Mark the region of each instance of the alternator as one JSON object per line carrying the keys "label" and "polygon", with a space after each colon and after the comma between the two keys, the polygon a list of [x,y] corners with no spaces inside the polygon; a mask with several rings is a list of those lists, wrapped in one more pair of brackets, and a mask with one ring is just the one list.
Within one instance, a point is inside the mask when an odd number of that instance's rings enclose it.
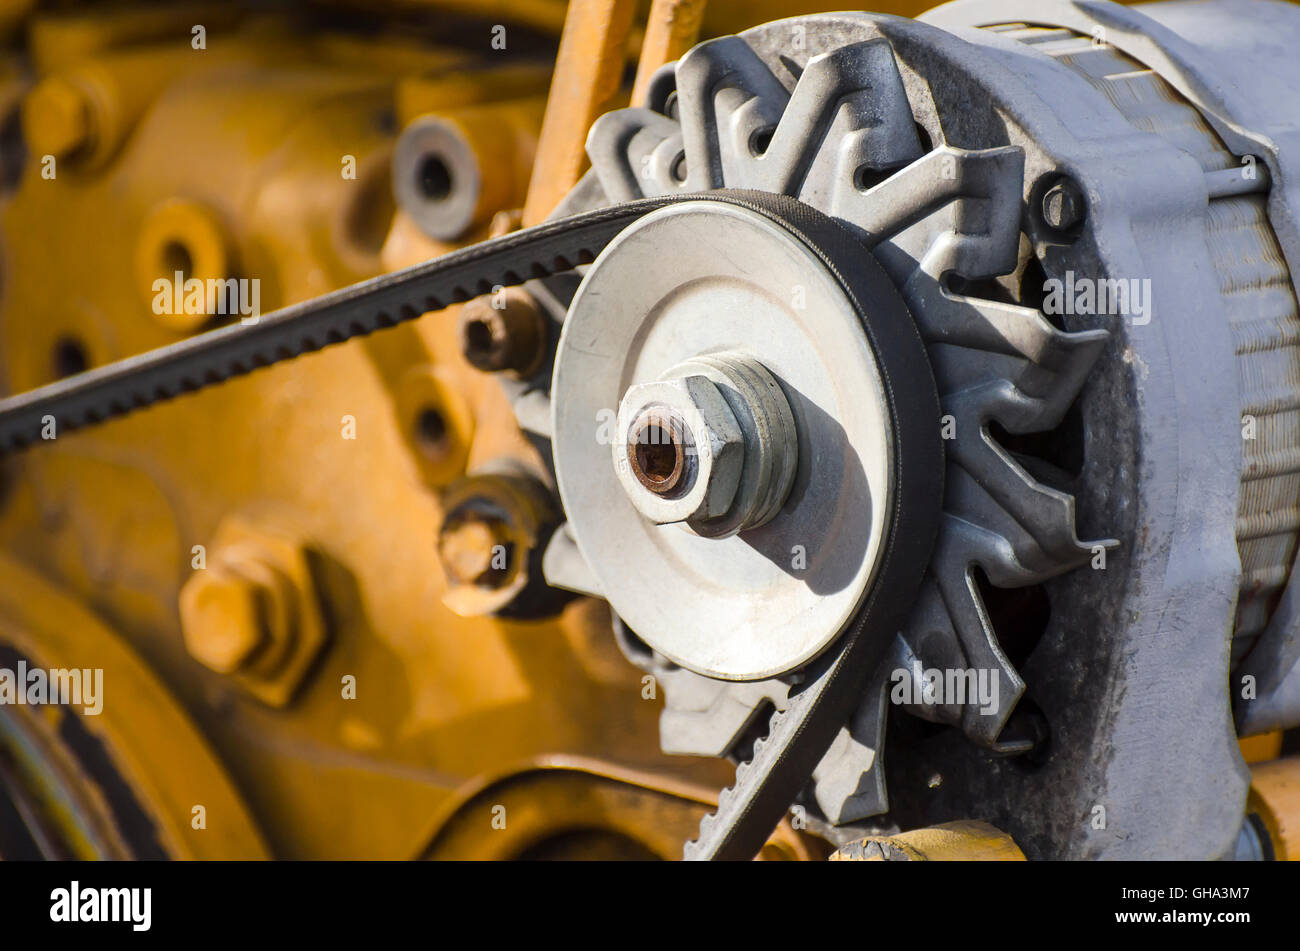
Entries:
{"label": "alternator", "polygon": [[[500,371],[521,425],[548,445],[566,524],[536,543],[548,583],[607,599],[620,648],[663,689],[663,749],[735,759],[735,780],[684,852],[688,858],[752,858],[786,809],[834,841],[922,826],[1001,830],[1034,857],[1217,857],[1267,852],[1244,814],[1248,777],[1235,738],[1300,723],[1300,588],[1290,583],[1300,528],[1300,317],[1291,270],[1300,252],[1292,182],[1300,156],[1300,82],[1289,60],[1300,36],[1300,9],[1268,0],[1152,3],[966,1],[914,20],[840,13],[784,20],[703,44],[655,75],[645,103],[604,117],[590,131],[591,170],[547,221],[238,325],[230,325],[0,401],[0,452],[9,451],[509,286],[519,314],[464,326],[485,370]],[[526,331],[528,360],[497,337]]]}
{"label": "alternator", "polygon": [[[910,317],[923,338],[940,404],[926,421],[946,451],[942,517],[931,559],[901,629],[872,629],[876,673],[858,682],[858,710],[821,758],[802,804],[841,832],[979,817],[1009,831],[1030,856],[1045,857],[1217,856],[1231,851],[1241,825],[1247,778],[1235,746],[1228,672],[1251,673],[1243,724],[1296,723],[1278,688],[1298,654],[1288,584],[1300,522],[1300,322],[1289,266],[1300,252],[1288,188],[1297,97],[1286,45],[1300,38],[1300,10],[1262,0],[1184,4],[970,2],[945,5],[918,21],[862,13],[799,17],[705,43],[659,73],[645,104],[602,117],[587,139],[592,169],[555,216],[650,196],[735,188],[788,196],[838,222],[860,251],[848,265],[762,214],[709,202],[675,204],[643,219],[608,246],[581,279],[535,282],[534,291],[563,324],[552,372],[516,386],[521,424],[550,439],[567,522],[546,555],[550,583],[607,598],[627,657],[655,675],[667,699],[660,727],[665,751],[747,759],[838,643],[874,590],[897,473],[890,373],[873,335]],[[842,287],[841,270],[872,271],[877,261],[890,280],[856,295]],[[899,709],[887,751],[883,741],[891,698]]]}

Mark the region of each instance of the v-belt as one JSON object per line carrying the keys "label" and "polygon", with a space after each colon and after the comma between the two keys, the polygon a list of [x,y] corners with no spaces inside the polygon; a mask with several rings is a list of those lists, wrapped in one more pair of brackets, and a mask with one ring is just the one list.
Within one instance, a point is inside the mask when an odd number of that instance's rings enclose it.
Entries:
{"label": "v-belt", "polygon": [[[706,200],[739,205],[764,214],[812,248],[847,287],[844,248],[853,243],[855,254],[868,254],[839,224],[790,198],[763,193],[724,190],[643,199],[553,220],[275,311],[252,322],[233,323],[168,346],[112,363],[0,401],[0,454],[39,444],[51,424],[60,435],[337,343],[377,331],[492,291],[589,264],[625,227],[653,211],[678,202]],[[899,453],[884,557],[866,600],[835,645],[810,665],[785,710],[774,713],[766,736],[755,742],[751,759],[737,767],[735,785],[721,793],[718,812],[703,819],[699,837],[684,847],[687,860],[753,858],[859,702],[864,684],[908,609],[930,557],[942,498],[942,447],[930,445],[938,403],[920,337],[909,327],[866,328],[889,386],[890,369],[901,392],[889,394],[896,437],[920,448]],[[911,396],[924,376],[929,390]]]}

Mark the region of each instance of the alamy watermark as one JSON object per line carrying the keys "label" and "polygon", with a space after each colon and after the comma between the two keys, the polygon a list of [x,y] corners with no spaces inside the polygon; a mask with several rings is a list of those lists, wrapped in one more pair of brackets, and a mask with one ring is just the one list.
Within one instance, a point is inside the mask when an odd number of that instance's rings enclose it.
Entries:
{"label": "alamy watermark", "polygon": [[20,660],[15,668],[0,668],[0,705],[23,705],[56,704],[81,706],[85,715],[97,717],[103,710],[103,669],[54,668],[48,669],[29,667],[25,661]]}
{"label": "alamy watermark", "polygon": [[260,315],[260,279],[233,278],[185,279],[184,274],[177,270],[172,278],[159,278],[151,284],[154,295],[152,306],[155,314],[171,314],[241,316],[241,322],[247,324],[256,323]]}
{"label": "alamy watermark", "polygon": [[148,887],[114,888],[82,887],[79,881],[73,879],[68,888],[56,888],[51,893],[50,921],[58,923],[94,922],[99,923],[130,923],[134,932],[150,931],[152,889]]}
{"label": "alamy watermark", "polygon": [[1134,325],[1147,325],[1151,318],[1151,280],[1147,278],[1113,278],[1099,279],[1077,276],[1073,270],[1067,270],[1064,280],[1053,278],[1045,281],[1043,311],[1049,315],[1115,315],[1131,320]]}
{"label": "alamy watermark", "polygon": [[906,668],[897,668],[889,675],[892,685],[890,700],[897,705],[978,705],[981,714],[992,715],[999,709],[1000,672],[995,669],[928,668],[913,671]]}

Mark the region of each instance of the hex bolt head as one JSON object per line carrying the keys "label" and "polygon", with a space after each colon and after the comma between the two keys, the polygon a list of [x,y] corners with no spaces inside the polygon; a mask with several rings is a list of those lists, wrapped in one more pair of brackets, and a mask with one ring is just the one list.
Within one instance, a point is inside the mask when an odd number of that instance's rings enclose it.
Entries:
{"label": "hex bolt head", "polygon": [[221,673],[231,673],[241,668],[265,643],[267,639],[265,593],[261,587],[228,566],[214,565],[206,570],[196,573],[182,588],[179,604],[183,637],[190,654],[207,667]]}
{"label": "hex bolt head", "polygon": [[289,706],[328,643],[330,635],[317,576],[324,558],[285,523],[260,524],[233,513],[223,520],[210,543],[206,568],[196,569],[180,589],[179,604],[182,637],[190,655],[210,669],[225,674],[252,696],[271,707]]}
{"label": "hex bolt head", "polygon": [[267,678],[277,674],[292,653],[299,628],[298,595],[291,580],[278,568],[264,560],[254,548],[237,545],[221,551],[208,569],[197,572],[182,588],[179,601],[183,637],[191,655],[213,671]]}
{"label": "hex bolt head", "polygon": [[707,377],[695,375],[630,386],[621,403],[617,430],[620,436],[613,447],[613,460],[617,476],[633,505],[648,519],[659,524],[711,519],[725,513],[735,499],[744,462],[745,444],[741,425],[718,387]]}
{"label": "hex bolt head", "polygon": [[550,488],[531,468],[512,460],[500,459],[488,462],[447,488],[439,496],[444,515],[437,539],[437,555],[446,585],[442,595],[443,602],[460,616],[496,615],[523,618],[551,616],[571,597],[546,584],[541,572],[542,555],[559,523],[559,505]]}
{"label": "hex bolt head", "polygon": [[1078,184],[1069,178],[1062,178],[1052,184],[1043,195],[1041,204],[1042,218],[1049,227],[1057,231],[1069,231],[1081,224],[1087,216],[1087,201]]}

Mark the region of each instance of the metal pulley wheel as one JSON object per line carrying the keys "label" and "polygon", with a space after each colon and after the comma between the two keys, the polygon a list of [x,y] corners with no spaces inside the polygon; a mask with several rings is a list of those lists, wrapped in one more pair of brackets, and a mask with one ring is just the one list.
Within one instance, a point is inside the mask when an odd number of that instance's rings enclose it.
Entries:
{"label": "metal pulley wheel", "polygon": [[[919,337],[900,298],[884,273],[839,225],[792,201],[762,196],[755,207],[707,201],[681,203],[648,215],[619,235],[593,263],[572,302],[559,346],[552,395],[557,479],[571,531],[619,616],[648,644],[684,668],[725,680],[759,680],[792,671],[825,650],[853,619],[878,569],[899,481],[899,425],[913,428],[912,440],[928,440],[933,465],[924,482],[938,504],[938,405]],[[892,408],[903,367],[922,376],[905,381],[907,404]],[[830,234],[834,245],[808,243]]]}
{"label": "metal pulley wheel", "polygon": [[[890,591],[905,604],[885,662],[857,676],[857,705],[796,784],[791,749],[814,740],[806,695],[824,674],[834,626],[864,583],[869,604],[881,588],[873,540],[854,550],[852,527],[875,528],[877,484],[865,479],[864,512],[842,509],[834,490],[815,503],[806,493],[809,414],[789,376],[811,365],[792,340],[745,313],[777,311],[811,337],[830,331],[839,310],[798,311],[761,230],[729,242],[686,227],[651,242],[649,220],[611,246],[578,293],[565,281],[538,282],[537,294],[565,324],[552,391],[519,395],[518,418],[552,443],[568,520],[546,562],[550,582],[605,597],[624,622],[619,646],[663,688],[662,748],[737,760],[737,784],[688,856],[741,855],[734,830],[756,820],[757,786],[778,780],[832,831],[868,821],[916,826],[975,815],[993,819],[1033,855],[1133,857],[1222,854],[1237,840],[1245,787],[1226,688],[1235,675],[1255,677],[1268,695],[1236,704],[1237,725],[1253,730],[1297,722],[1297,648],[1294,572],[1296,233],[1289,140],[1294,81],[1276,38],[1300,32],[1294,6],[1260,2],[1119,4],[973,0],[942,6],[919,21],[869,14],[830,14],[785,20],[703,43],[657,73],[644,101],[600,118],[587,138],[592,170],[564,201],[556,217],[644,198],[749,189],[789,196],[837,221],[884,270],[922,336],[941,404],[944,481],[938,537],[919,592]],[[779,380],[796,422],[799,476],[776,517],[733,533],[729,469],[722,462],[722,499],[660,499],[692,473],[675,450],[591,446],[599,407],[614,411],[618,440],[654,433],[697,444],[676,395],[689,389],[701,357],[752,359]],[[829,377],[813,387],[862,460],[898,447],[860,441],[877,404],[835,402],[872,389],[850,350],[814,350]],[[805,627],[789,624],[828,562],[844,558]],[[1111,832],[1075,826],[1096,803],[1126,803]],[[978,693],[927,693],[933,673],[982,685]],[[540,429],[528,404],[549,394],[555,426]],[[806,546],[808,589],[791,570],[792,551]],[[731,289],[742,282],[762,307]]]}
{"label": "metal pulley wheel", "polygon": [[[527,314],[474,325],[476,365],[498,373],[521,426],[550,451],[567,521],[551,537],[541,562],[547,584],[608,599],[620,648],[662,686],[661,746],[669,752],[734,758],[737,776],[687,857],[750,857],[796,800],[832,839],[865,822],[917,827],[978,815],[1010,833],[1029,857],[1200,857],[1230,854],[1240,835],[1248,781],[1235,736],[1300,724],[1300,586],[1295,580],[1300,472],[1300,314],[1293,275],[1300,266],[1292,47],[1300,20],[1294,5],[1236,0],[1122,6],[1101,2],[974,0],[941,7],[917,21],[870,14],[829,14],[776,22],[701,44],[655,75],[645,103],[601,117],[587,138],[591,169],[547,222],[345,290],[11,398],[0,404],[0,451],[33,444],[51,419],[65,432],[510,285]],[[935,671],[979,689],[931,697]],[[1109,827],[1079,821],[1106,807]],[[510,323],[523,338],[511,357]]]}

